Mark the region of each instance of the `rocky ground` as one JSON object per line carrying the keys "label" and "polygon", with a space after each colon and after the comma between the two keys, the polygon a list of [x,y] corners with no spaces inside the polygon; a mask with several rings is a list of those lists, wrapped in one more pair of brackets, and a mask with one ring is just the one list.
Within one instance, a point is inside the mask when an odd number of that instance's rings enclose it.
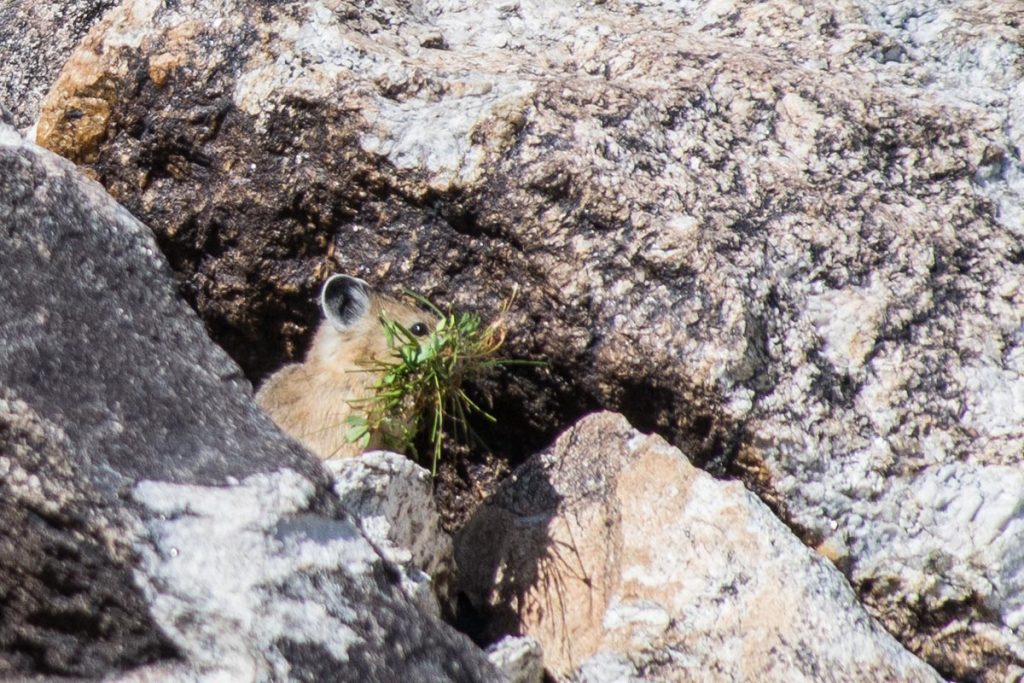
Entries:
{"label": "rocky ground", "polygon": [[[500,468],[479,461],[448,472],[446,503],[460,561],[426,563],[454,580],[461,606],[442,605],[482,642],[512,632],[536,637],[551,673],[580,680],[720,678],[754,680],[1007,680],[1024,672],[1024,237],[1022,20],[1018,2],[684,2],[388,2],[216,0],[69,2],[47,13],[19,0],[0,13],[0,43],[11,55],[0,75],[9,121],[77,166],[77,172],[5,131],[8,238],[38,233],[14,208],[32,206],[39,224],[93,236],[111,211],[151,242],[168,293],[170,277],[227,359],[197,331],[180,365],[206,368],[210,389],[129,383],[123,398],[100,381],[124,365],[100,351],[123,346],[82,330],[117,328],[148,281],[134,265],[121,278],[102,274],[100,259],[128,261],[123,249],[75,247],[60,266],[39,247],[39,283],[84,279],[63,303],[22,304],[28,292],[51,291],[12,269],[4,316],[5,386],[13,436],[27,462],[82,462],[118,484],[69,494],[82,510],[100,506],[129,527],[158,508],[173,516],[227,457],[193,414],[221,410],[217,392],[228,391],[259,464],[233,475],[238,496],[260,498],[276,453],[318,492],[271,505],[270,516],[339,516],[328,476],[263,425],[248,403],[247,385],[302,354],[317,321],[314,294],[328,272],[349,272],[385,288],[412,287],[442,302],[492,315],[515,288],[508,353],[549,360],[547,368],[509,372],[485,386],[500,422],[486,437],[496,461],[521,466],[474,515],[477,498],[496,489]],[[138,645],[94,660],[92,671],[166,661],[207,662],[176,637],[144,588],[164,571],[138,550],[100,554],[122,582],[135,577],[124,611],[144,615],[105,638]],[[407,539],[373,545],[404,587],[401,623],[422,623],[446,647],[461,648],[422,600],[422,570],[400,548]],[[20,608],[0,626],[0,670],[48,672],[21,636],[29,613]],[[104,428],[125,444],[145,443],[167,471],[131,471],[117,448],[89,451]],[[54,202],[47,174],[63,177],[91,198],[71,217]],[[301,678],[299,660],[285,652],[252,670]],[[16,47],[18,34],[43,35],[62,27],[47,55]],[[175,333],[126,327],[135,342],[158,337],[180,352]],[[264,532],[276,523],[240,513],[222,522]],[[17,571],[30,576],[53,551],[42,550]],[[91,317],[78,321],[61,307],[82,300]],[[338,575],[325,569],[313,583],[329,594]],[[369,469],[414,481],[417,475],[377,463]],[[105,308],[96,303],[108,286],[126,293]],[[164,522],[147,527],[157,540],[179,532]],[[487,666],[467,644],[465,671]],[[835,650],[838,639],[857,640],[856,657]],[[166,352],[146,341],[143,368]],[[198,515],[216,526],[221,502]],[[147,408],[154,391],[163,397],[158,415]],[[380,503],[394,518],[410,508]]]}

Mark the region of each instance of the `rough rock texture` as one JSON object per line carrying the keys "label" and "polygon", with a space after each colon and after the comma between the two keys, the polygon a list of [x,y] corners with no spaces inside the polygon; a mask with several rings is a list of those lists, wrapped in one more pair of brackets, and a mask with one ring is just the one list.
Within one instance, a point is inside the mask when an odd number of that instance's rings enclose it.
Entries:
{"label": "rough rock texture", "polygon": [[120,668],[177,656],[176,648],[147,611],[145,598],[133,581],[129,565],[134,553],[129,539],[134,535],[131,522],[74,471],[69,454],[72,450],[65,433],[17,398],[5,387],[0,390],[0,565],[0,676],[6,678],[17,672],[59,672],[81,676],[96,676]]}
{"label": "rough rock texture", "polygon": [[[793,0],[541,2],[295,0],[270,4],[253,0],[128,1],[99,25],[72,58],[45,104],[38,139],[77,161],[153,228],[212,334],[256,378],[300,351],[316,313],[310,299],[326,269],[357,272],[378,283],[397,281],[487,312],[519,282],[510,353],[549,358],[551,375],[511,384],[496,408],[526,448],[595,405],[618,408],[643,430],[657,430],[716,472],[742,474],[809,544],[821,544],[888,629],[947,676],[1000,680],[1024,662],[1024,493],[1019,480],[1024,437],[1024,311],[1022,11],[1020,3],[838,0],[810,5]],[[507,417],[519,413],[540,438]]]}
{"label": "rough rock texture", "polygon": [[440,517],[433,493],[433,483],[430,473],[403,455],[381,451],[373,451],[354,458],[328,460],[323,463],[334,476],[334,490],[347,510],[358,519],[363,531],[385,557],[403,568],[403,577],[407,592],[436,614],[440,614],[441,606],[449,607],[453,560],[452,538],[442,530]]}
{"label": "rough rock texture", "polygon": [[544,676],[543,652],[539,643],[531,637],[522,637],[508,636],[488,647],[486,651],[489,659],[501,673],[508,679],[509,683],[542,683]]}
{"label": "rough rock texture", "polygon": [[415,607],[398,588],[400,573],[374,550],[331,492],[329,478],[310,455],[280,433],[252,402],[251,389],[236,365],[206,337],[200,322],[174,292],[172,276],[149,231],[68,162],[23,141],[11,127],[0,125],[0,364],[0,678],[35,674],[96,677],[128,672],[127,678],[254,680],[493,680],[494,670],[467,639]]}
{"label": "rough rock texture", "polygon": [[103,13],[115,5],[118,0],[50,0],[46,2],[35,0],[5,0],[0,7],[0,54],[4,55],[0,63],[0,105],[9,109],[14,116],[14,126],[27,129],[35,120],[42,100],[59,73],[65,61],[90,27],[100,19]]}
{"label": "rough rock texture", "polygon": [[601,413],[583,419],[547,452],[527,461],[467,525],[456,541],[461,587],[480,607],[502,613],[491,623],[501,630],[521,630],[541,642],[547,667],[563,678],[578,669],[583,680],[624,680],[624,675],[644,680],[809,681],[938,681],[935,671],[908,652],[867,615],[841,573],[803,544],[741,483],[718,481],[691,465],[683,454],[659,437],[639,434],[619,414]]}

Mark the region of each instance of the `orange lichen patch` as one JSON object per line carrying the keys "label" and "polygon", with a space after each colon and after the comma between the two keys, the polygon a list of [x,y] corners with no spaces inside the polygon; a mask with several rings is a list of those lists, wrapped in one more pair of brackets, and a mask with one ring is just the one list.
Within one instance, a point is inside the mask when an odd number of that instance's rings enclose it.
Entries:
{"label": "orange lichen patch", "polygon": [[771,494],[773,487],[773,478],[767,463],[757,448],[749,444],[742,444],[738,450],[734,462],[735,467],[739,470],[744,481],[750,489],[761,495],[762,499],[769,498],[770,506],[775,499]]}
{"label": "orange lichen patch", "polygon": [[179,55],[168,53],[161,53],[149,59],[149,63],[147,72],[150,79],[158,88],[163,88],[172,72],[179,66],[182,60]]}
{"label": "orange lichen patch", "polygon": [[36,135],[36,143],[78,163],[89,163],[95,159],[99,146],[107,137],[111,116],[116,100],[117,89],[114,78],[105,68],[106,64],[102,56],[91,50],[79,50],[64,67],[57,81],[42,104]]}
{"label": "orange lichen patch", "polygon": [[185,50],[196,45],[196,38],[206,30],[211,29],[208,25],[198,21],[184,18],[168,27],[165,40],[166,49],[173,53],[180,53]]}
{"label": "orange lichen patch", "polygon": [[161,52],[150,57],[147,72],[149,77],[158,88],[163,88],[174,72],[184,64],[194,63],[196,56],[191,52],[196,48],[197,38],[204,30],[204,25],[200,22],[189,20],[184,20],[170,26],[163,37],[163,48]]}
{"label": "orange lichen patch", "polygon": [[842,544],[838,538],[832,537],[822,542],[815,547],[815,551],[820,555],[841,569],[848,557],[848,549]]}
{"label": "orange lichen patch", "polygon": [[87,163],[94,160],[99,145],[106,137],[111,110],[110,102],[100,97],[87,97],[71,96],[62,101],[62,107],[45,119],[41,117],[37,135],[37,143],[77,163]]}

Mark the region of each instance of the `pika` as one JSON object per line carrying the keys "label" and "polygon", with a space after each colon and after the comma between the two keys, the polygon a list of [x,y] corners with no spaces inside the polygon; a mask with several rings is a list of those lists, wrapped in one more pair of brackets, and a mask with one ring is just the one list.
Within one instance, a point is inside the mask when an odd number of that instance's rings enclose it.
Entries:
{"label": "pika", "polygon": [[[322,459],[353,457],[363,450],[359,445],[346,440],[346,420],[352,412],[352,403],[371,398],[381,374],[373,369],[374,364],[387,361],[391,351],[381,321],[382,317],[401,324],[415,337],[426,337],[437,322],[433,316],[412,306],[374,292],[365,281],[345,275],[332,275],[324,285],[318,301],[324,317],[304,362],[285,366],[266,380],[256,395],[257,404],[285,431]],[[380,447],[380,435],[371,435],[370,448]]]}

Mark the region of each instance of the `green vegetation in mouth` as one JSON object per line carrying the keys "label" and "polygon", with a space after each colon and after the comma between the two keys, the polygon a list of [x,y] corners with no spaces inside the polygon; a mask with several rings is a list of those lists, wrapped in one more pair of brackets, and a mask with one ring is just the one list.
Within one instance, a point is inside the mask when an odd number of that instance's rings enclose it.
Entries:
{"label": "green vegetation in mouth", "polygon": [[457,437],[466,438],[470,432],[468,419],[474,413],[493,423],[496,419],[468,396],[463,389],[464,382],[500,366],[521,365],[544,365],[543,361],[500,358],[496,355],[505,341],[507,313],[513,299],[508,300],[495,320],[484,327],[479,315],[472,313],[444,312],[423,296],[410,292],[405,293],[434,313],[439,321],[427,337],[417,337],[400,323],[381,315],[380,320],[392,356],[387,360],[373,363],[365,370],[381,374],[371,397],[350,402],[354,411],[346,420],[346,440],[367,448],[373,434],[379,434],[383,448],[409,454],[419,460],[414,441],[426,424],[431,450],[431,472],[435,477],[441,457],[446,422],[453,426]]}

